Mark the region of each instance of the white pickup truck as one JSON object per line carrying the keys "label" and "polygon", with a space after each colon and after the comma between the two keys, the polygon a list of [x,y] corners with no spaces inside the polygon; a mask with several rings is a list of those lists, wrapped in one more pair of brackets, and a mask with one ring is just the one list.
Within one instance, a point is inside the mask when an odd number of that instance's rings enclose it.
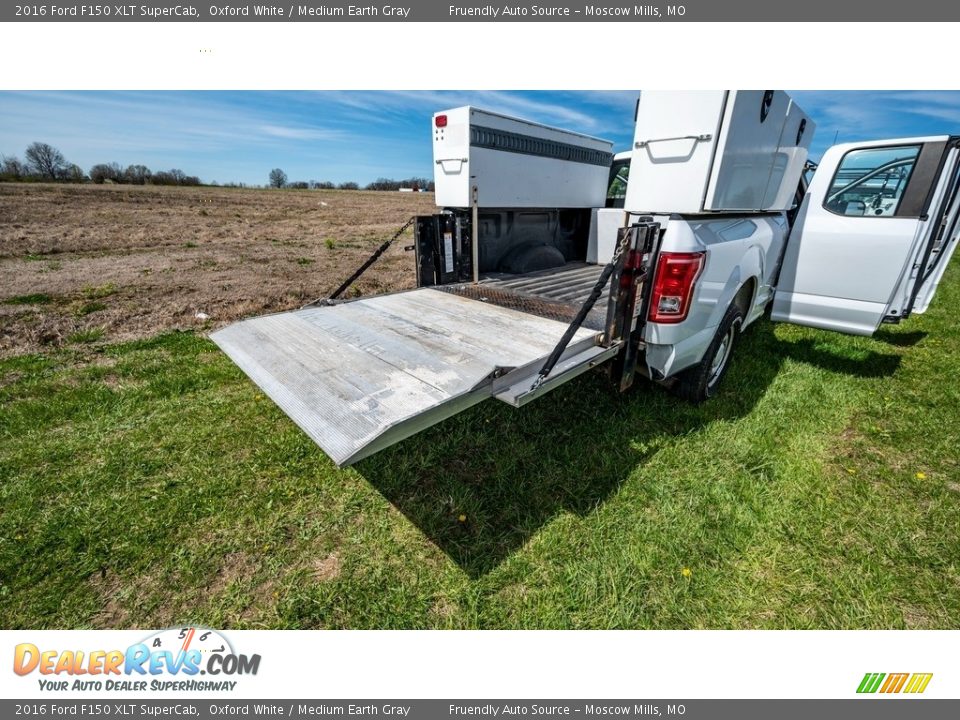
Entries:
{"label": "white pickup truck", "polygon": [[340,466],[351,464],[491,396],[518,407],[588,370],[602,365],[620,389],[628,389],[637,373],[670,387],[687,400],[701,402],[714,394],[727,369],[741,331],[770,308],[772,320],[862,335],[926,310],[958,241],[960,146],[956,137],[942,136],[850,143],[828,149],[808,184],[806,174],[813,121],[782,91],[716,91],[712,92],[643,92],[638,100],[633,150],[614,156],[607,141],[467,107],[438,112],[432,119],[438,213],[415,220],[417,289],[344,301],[242,321],[215,332],[211,338]]}

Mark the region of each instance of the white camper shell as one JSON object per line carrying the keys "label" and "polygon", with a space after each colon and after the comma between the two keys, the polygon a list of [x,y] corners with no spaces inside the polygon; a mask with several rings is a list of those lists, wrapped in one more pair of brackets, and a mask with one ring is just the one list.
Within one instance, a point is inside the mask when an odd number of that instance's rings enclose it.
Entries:
{"label": "white camper shell", "polygon": [[211,338],[339,465],[351,464],[491,396],[518,407],[592,368],[602,366],[622,391],[638,374],[673,387],[680,396],[699,403],[716,393],[743,329],[771,307],[773,320],[863,335],[926,310],[960,237],[960,151],[957,137],[943,136],[855,143],[831,148],[808,185],[804,170],[814,123],[780,90],[685,93],[644,92],[639,100],[633,150],[613,157],[605,141],[466,107],[439,112],[431,120],[439,213],[415,220],[417,289],[246,320],[216,331]]}
{"label": "white camper shell", "polygon": [[604,205],[608,172],[613,156],[612,142],[471,107],[465,106],[436,113],[433,117],[433,157],[435,169],[436,204],[440,207],[465,208],[475,204],[487,208],[583,208],[598,207]]}
{"label": "white camper shell", "polygon": [[625,206],[635,212],[669,212],[683,214],[710,212],[785,211],[791,208],[815,129],[814,122],[783,91],[717,91],[707,92],[643,91],[638,104],[630,182]]}

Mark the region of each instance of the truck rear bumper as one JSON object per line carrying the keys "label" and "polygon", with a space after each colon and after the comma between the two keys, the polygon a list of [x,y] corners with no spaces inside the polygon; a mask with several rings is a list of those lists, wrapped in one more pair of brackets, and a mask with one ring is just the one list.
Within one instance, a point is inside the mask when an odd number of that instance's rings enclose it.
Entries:
{"label": "truck rear bumper", "polygon": [[647,343],[645,350],[646,364],[650,372],[651,377],[658,379],[670,378],[683,370],[696,364],[702,359],[716,332],[718,326],[710,326],[673,344],[663,344]]}

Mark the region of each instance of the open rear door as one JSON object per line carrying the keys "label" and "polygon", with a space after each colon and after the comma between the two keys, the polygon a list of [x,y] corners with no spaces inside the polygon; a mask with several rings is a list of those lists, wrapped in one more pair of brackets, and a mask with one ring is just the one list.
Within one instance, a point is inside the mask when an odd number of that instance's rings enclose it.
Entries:
{"label": "open rear door", "polygon": [[568,327],[566,323],[428,288],[250,319],[225,327],[210,336],[227,355],[340,466],[347,465],[403,439],[490,396],[519,406],[613,355],[617,347],[600,347],[598,330],[578,329],[547,382],[531,393],[531,381]]}
{"label": "open rear door", "polygon": [[894,322],[927,308],[957,243],[960,175],[960,153],[956,137],[941,136],[833,146],[824,156],[804,198],[784,256],[772,311],[773,320],[862,335],[872,335],[882,322]]}

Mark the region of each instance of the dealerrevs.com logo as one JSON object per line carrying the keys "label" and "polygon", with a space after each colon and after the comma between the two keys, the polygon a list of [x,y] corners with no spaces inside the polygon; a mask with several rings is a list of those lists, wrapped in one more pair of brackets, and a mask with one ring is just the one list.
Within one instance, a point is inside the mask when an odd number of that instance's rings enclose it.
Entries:
{"label": "dealerrevs.com logo", "polygon": [[46,649],[30,643],[21,643],[15,646],[13,669],[18,676],[36,675],[41,691],[233,691],[238,683],[237,677],[257,675],[262,656],[237,653],[222,633],[204,628],[188,627],[164,630],[126,648],[110,650]]}

